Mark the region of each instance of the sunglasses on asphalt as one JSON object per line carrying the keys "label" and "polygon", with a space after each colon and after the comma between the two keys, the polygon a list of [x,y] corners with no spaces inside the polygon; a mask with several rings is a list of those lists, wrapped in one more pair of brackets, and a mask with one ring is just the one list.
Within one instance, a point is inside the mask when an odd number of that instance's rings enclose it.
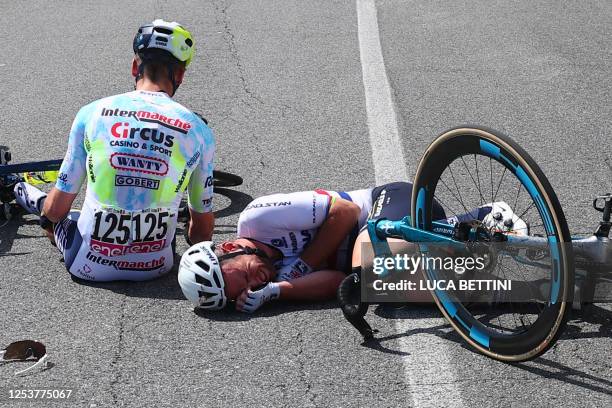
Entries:
{"label": "sunglasses on asphalt", "polygon": [[22,340],[10,344],[4,349],[0,351],[0,362],[21,361],[37,361],[34,365],[23,370],[15,372],[15,375],[19,376],[31,371],[40,366],[47,369],[48,363],[48,356],[45,345],[41,342],[30,340]]}

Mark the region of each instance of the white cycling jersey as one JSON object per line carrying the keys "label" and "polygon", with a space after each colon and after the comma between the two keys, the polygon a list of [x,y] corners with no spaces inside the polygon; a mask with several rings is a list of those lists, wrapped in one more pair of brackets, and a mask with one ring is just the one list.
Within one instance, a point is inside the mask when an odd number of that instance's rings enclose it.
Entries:
{"label": "white cycling jersey", "polygon": [[[162,92],[133,91],[95,101],[80,110],[73,124],[69,138],[68,149],[60,170],[56,187],[63,192],[76,193],[87,179],[87,192],[81,215],[73,214],[56,228],[57,244],[65,253],[66,265],[73,275],[90,280],[146,280],[169,271],[173,265],[173,252],[171,245],[175,232],[179,205],[184,191],[188,190],[189,207],[200,213],[212,211],[214,139],[212,133],[203,120]],[[77,237],[67,233],[69,224],[76,221],[78,225]],[[72,240],[82,240],[76,246]]]}
{"label": "white cycling jersey", "polygon": [[[373,188],[344,192],[320,190],[263,196],[254,200],[241,213],[238,223],[238,237],[256,240],[277,248],[283,255],[283,259],[275,264],[277,269],[290,264],[298,257],[312,240],[327,217],[332,197],[339,197],[352,201],[362,209],[355,230],[345,238],[336,254],[327,260],[325,267],[345,271],[349,265],[353,241],[357,234],[366,224],[369,217],[373,219],[381,217],[398,220],[409,214],[409,203],[412,187],[409,183],[396,182]],[[453,225],[458,222],[476,219],[483,220],[487,226],[492,228],[509,229],[502,224],[507,220],[512,220],[513,230],[521,234],[527,229],[526,224],[515,215],[507,204],[500,202],[485,204],[469,212],[455,216],[447,217],[441,207],[434,211],[439,221]]]}
{"label": "white cycling jersey", "polygon": [[[277,248],[285,257],[274,266],[279,268],[290,263],[301,254],[304,249],[312,240],[328,214],[332,197],[345,198],[357,204],[361,209],[358,224],[358,228],[364,227],[372,205],[372,188],[345,192],[340,192],[323,190],[307,191],[284,194],[276,194],[260,197],[251,202],[240,214],[237,230],[238,237],[253,239]],[[348,252],[349,236],[343,242],[333,259],[329,259],[326,266],[335,269],[344,269]]]}

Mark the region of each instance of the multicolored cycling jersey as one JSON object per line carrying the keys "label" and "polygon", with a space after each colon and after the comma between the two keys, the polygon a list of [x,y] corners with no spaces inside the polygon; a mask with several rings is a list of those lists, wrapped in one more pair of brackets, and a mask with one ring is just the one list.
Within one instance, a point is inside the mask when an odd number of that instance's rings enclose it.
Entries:
{"label": "multicolored cycling jersey", "polygon": [[[313,239],[318,229],[326,219],[333,200],[339,198],[350,200],[361,208],[360,216],[355,231],[364,226],[367,220],[369,211],[372,207],[372,188],[345,192],[321,190],[297,192],[286,194],[276,194],[260,197],[251,202],[240,214],[237,229],[238,237],[254,239],[277,248],[285,257],[275,266],[279,268],[290,263],[301,254],[304,249]],[[351,237],[347,237],[341,245],[336,255],[328,261],[328,267],[333,268],[343,269],[346,264]]]}
{"label": "multicolored cycling jersey", "polygon": [[188,190],[188,203],[190,208],[199,213],[212,211],[214,139],[212,132],[201,118],[162,92],[134,91],[98,100],[82,108],[76,116],[69,136],[68,149],[60,170],[56,187],[65,193],[77,193],[86,179],[87,183],[86,199],[77,223],[83,242],[72,268],[76,270],[85,266],[90,270],[124,273],[134,279],[149,279],[151,275],[164,273],[173,266],[171,243],[175,233],[179,205],[184,191]]}

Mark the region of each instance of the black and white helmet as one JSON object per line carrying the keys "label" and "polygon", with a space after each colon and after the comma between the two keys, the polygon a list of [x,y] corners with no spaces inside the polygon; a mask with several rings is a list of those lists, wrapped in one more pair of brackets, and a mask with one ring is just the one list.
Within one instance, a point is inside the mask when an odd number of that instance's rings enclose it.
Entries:
{"label": "black and white helmet", "polygon": [[224,289],[225,285],[220,266],[219,260],[214,252],[214,245],[212,241],[205,241],[194,245],[185,252],[181,259],[178,275],[178,280],[185,297],[193,303],[196,307],[216,310],[221,309],[226,305],[227,299]]}
{"label": "black and white helmet", "polygon": [[161,50],[166,52],[178,61],[184,63],[186,67],[191,63],[195,50],[193,37],[190,32],[177,22],[168,22],[161,19],[156,19],[151,23],[141,26],[134,38],[133,43],[133,50],[135,54],[142,54],[153,49]]}

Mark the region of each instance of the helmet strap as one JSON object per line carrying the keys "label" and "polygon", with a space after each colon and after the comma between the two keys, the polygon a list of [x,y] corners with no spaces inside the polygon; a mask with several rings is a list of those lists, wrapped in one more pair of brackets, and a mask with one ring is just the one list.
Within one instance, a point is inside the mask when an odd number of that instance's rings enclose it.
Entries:
{"label": "helmet strap", "polygon": [[241,249],[237,251],[225,254],[218,257],[218,261],[220,262],[224,260],[233,258],[242,255],[255,255],[261,258],[269,259],[269,256],[262,250],[258,248],[245,247],[241,247]]}
{"label": "helmet strap", "polygon": [[[169,81],[171,82],[173,90],[170,96],[173,97],[180,85],[177,84],[174,78],[174,69],[172,63],[166,64],[169,77]],[[139,80],[143,78],[144,74],[145,65],[147,62],[145,59],[141,59],[141,63],[138,67],[138,74],[135,78],[135,82],[134,89],[136,89],[136,85]]]}
{"label": "helmet strap", "polygon": [[145,64],[144,60],[141,60],[141,62],[138,67],[138,74],[135,78],[135,83],[134,87],[136,90],[136,85],[139,80],[143,78],[144,74],[144,64]]}
{"label": "helmet strap", "polygon": [[173,89],[172,94],[169,96],[173,97],[177,90],[179,86],[176,82],[174,76],[174,70],[173,65],[169,63],[168,65],[167,63],[167,70],[169,75],[169,79],[172,85]]}

